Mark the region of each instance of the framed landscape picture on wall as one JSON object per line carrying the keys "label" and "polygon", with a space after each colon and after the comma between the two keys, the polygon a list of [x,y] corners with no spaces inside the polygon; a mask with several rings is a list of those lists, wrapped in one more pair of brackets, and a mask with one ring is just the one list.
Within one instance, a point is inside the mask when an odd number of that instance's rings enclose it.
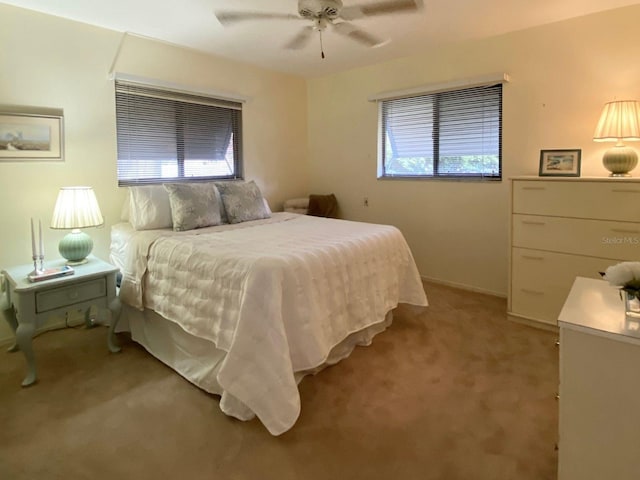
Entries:
{"label": "framed landscape picture on wall", "polygon": [[541,150],[540,157],[539,176],[556,176],[579,177],[581,164],[581,149],[560,149],[558,150]]}
{"label": "framed landscape picture on wall", "polygon": [[63,117],[54,115],[25,114],[0,112],[0,161],[63,161]]}

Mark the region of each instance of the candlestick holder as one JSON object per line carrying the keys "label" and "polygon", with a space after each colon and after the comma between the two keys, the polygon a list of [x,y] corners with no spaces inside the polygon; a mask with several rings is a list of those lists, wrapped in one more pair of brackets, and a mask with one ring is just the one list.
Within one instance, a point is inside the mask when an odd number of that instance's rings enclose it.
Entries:
{"label": "candlestick holder", "polygon": [[37,257],[39,258],[39,263],[40,269],[39,267],[39,272],[43,272],[45,270],[44,267],[44,256],[45,255],[41,254]]}
{"label": "candlestick holder", "polygon": [[39,256],[37,255],[33,255],[32,257],[34,268],[33,273],[32,271],[31,275],[38,276],[42,271],[42,267],[38,268],[38,264]]}

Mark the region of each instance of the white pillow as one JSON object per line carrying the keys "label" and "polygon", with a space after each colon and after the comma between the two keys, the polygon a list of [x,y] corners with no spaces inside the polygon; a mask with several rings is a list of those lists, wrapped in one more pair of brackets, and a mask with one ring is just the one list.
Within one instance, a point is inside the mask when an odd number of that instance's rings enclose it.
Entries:
{"label": "white pillow", "polygon": [[172,228],[173,226],[169,196],[163,185],[145,185],[141,186],[129,187],[130,199],[130,204],[129,221],[136,230],[142,230]]}

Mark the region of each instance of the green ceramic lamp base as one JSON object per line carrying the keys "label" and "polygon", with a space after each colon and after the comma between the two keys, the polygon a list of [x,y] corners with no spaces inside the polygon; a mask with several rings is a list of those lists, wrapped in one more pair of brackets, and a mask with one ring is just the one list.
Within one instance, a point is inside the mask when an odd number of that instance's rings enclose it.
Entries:
{"label": "green ceramic lamp base", "polygon": [[613,177],[627,177],[631,176],[629,172],[635,168],[638,162],[638,155],[632,148],[619,144],[606,151],[603,157],[603,164],[607,170],[611,171],[610,176]]}
{"label": "green ceramic lamp base", "polygon": [[93,248],[93,242],[90,236],[78,229],[74,229],[61,240],[58,247],[60,255],[67,260],[69,265],[79,265],[87,262],[86,258],[91,252]]}

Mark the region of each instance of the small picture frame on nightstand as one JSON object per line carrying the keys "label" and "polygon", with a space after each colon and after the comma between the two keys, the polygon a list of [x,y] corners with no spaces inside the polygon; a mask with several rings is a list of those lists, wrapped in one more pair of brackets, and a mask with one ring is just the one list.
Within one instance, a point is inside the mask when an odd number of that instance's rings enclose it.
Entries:
{"label": "small picture frame on nightstand", "polygon": [[558,150],[541,150],[540,157],[539,176],[551,176],[576,177],[580,177],[581,159],[581,149],[560,149]]}

